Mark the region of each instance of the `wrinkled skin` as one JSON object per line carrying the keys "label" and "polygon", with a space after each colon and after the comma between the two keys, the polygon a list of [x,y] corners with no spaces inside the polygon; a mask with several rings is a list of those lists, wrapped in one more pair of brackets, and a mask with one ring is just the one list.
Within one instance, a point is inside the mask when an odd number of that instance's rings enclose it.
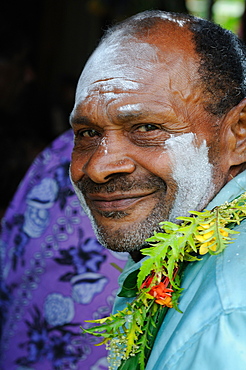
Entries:
{"label": "wrinkled skin", "polygon": [[[165,26],[167,32],[155,35],[144,40],[136,39],[124,44],[115,39],[110,46],[104,45],[98,48],[88,63],[79,82],[74,109],[71,116],[71,122],[75,135],[75,144],[72,157],[71,170],[71,178],[82,204],[92,221],[100,242],[110,249],[132,252],[141,248],[146,238],[152,235],[154,229],[158,229],[159,222],[168,219],[170,214],[175,217],[179,215],[172,212],[178,192],[182,192],[182,178],[174,180],[173,174],[177,165],[184,166],[184,177],[188,173],[192,191],[188,192],[186,197],[192,201],[195,192],[198,200],[195,209],[203,209],[219,190],[229,179],[232,163],[228,135],[224,117],[219,119],[209,114],[203,107],[203,95],[198,83],[197,69],[199,65],[199,60],[193,48],[190,33],[178,25],[172,23]],[[184,140],[184,152],[180,154],[180,163],[173,161],[167,144],[169,140],[181,135]],[[195,156],[188,161],[185,152],[185,142],[188,133],[194,133],[192,144],[195,149],[205,145],[207,149],[199,158]],[[204,189],[201,183],[194,185],[199,161],[206,163],[207,173],[212,175]],[[190,209],[181,211],[187,214]],[[193,170],[193,160],[196,164]]]}

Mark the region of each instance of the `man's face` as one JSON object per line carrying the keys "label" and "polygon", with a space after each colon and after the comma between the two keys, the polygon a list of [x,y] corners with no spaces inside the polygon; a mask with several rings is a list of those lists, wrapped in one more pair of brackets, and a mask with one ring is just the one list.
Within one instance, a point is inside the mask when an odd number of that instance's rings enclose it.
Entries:
{"label": "man's face", "polygon": [[71,123],[75,134],[75,144],[72,157],[71,176],[75,189],[85,210],[91,219],[100,242],[110,249],[121,251],[132,251],[142,247],[146,238],[152,235],[154,230],[158,230],[159,222],[169,219],[173,221],[178,215],[187,215],[189,210],[202,209],[223,185],[225,176],[220,165],[219,156],[214,162],[216,129],[212,129],[211,118],[202,106],[200,89],[192,87],[197,77],[196,57],[190,41],[186,39],[187,45],[181,39],[182,48],[171,40],[167,41],[161,52],[156,46],[133,40],[125,44],[114,43],[99,48],[88,63],[78,84],[75,107],[72,113]]}

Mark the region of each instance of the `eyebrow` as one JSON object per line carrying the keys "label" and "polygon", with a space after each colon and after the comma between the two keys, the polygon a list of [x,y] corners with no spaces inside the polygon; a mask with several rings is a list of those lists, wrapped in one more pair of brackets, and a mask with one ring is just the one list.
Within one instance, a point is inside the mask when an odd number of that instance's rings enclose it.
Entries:
{"label": "eyebrow", "polygon": [[78,125],[82,124],[89,125],[91,124],[91,122],[87,117],[83,116],[75,117],[71,112],[69,119],[70,125]]}
{"label": "eyebrow", "polygon": [[131,121],[139,121],[144,119],[147,118],[148,114],[145,112],[132,112],[128,111],[130,112],[122,112],[117,115],[117,119],[121,122],[123,123],[126,122],[126,123]]}
{"label": "eyebrow", "polygon": [[[143,120],[147,118],[148,117],[148,113],[146,112],[133,112],[127,111],[129,112],[121,112],[118,114],[117,115],[117,120],[122,123],[126,123]],[[70,121],[70,125],[90,125],[94,123],[87,117],[85,116],[79,116],[77,117],[75,116],[71,113],[69,120]]]}

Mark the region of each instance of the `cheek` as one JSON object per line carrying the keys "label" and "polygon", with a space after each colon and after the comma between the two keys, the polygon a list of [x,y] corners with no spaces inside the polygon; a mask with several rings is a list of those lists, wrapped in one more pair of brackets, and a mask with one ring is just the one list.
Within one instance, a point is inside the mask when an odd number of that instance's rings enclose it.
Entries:
{"label": "cheek", "polygon": [[151,150],[146,150],[146,147],[145,149],[138,157],[138,161],[139,165],[149,172],[156,176],[160,178],[167,183],[168,183],[169,180],[172,180],[172,167],[169,156],[166,149],[163,147],[164,148],[159,147]]}
{"label": "cheek", "polygon": [[[165,182],[168,187],[169,182],[173,182],[172,171],[172,167],[169,155],[164,147],[159,146],[154,148],[141,148],[134,146],[130,147],[125,154],[128,158],[132,160],[136,165],[135,174],[145,173],[145,176],[148,176],[148,173],[160,178]],[[84,150],[82,154],[79,149],[75,148],[72,153],[71,163],[70,170],[71,178],[75,183],[81,180],[81,179],[85,174],[83,170],[86,164],[89,159],[89,154],[86,155]],[[104,151],[105,158],[107,158],[107,154],[105,150]],[[133,177],[135,175],[132,173]]]}
{"label": "cheek", "polygon": [[82,178],[83,174],[83,169],[85,162],[83,159],[85,157],[79,154],[74,150],[72,153],[71,159],[70,172],[71,179],[76,183],[77,182]]}

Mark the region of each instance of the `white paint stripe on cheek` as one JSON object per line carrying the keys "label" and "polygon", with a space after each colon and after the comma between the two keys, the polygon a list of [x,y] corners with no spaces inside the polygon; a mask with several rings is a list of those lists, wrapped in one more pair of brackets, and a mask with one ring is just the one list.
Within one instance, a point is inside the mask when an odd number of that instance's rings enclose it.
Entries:
{"label": "white paint stripe on cheek", "polygon": [[195,145],[196,137],[194,133],[183,134],[183,135],[168,139],[165,144],[170,158],[173,171],[173,179],[177,182],[178,189],[172,210],[171,209],[170,220],[173,221],[176,217],[188,215],[191,210],[201,210],[206,206],[214,191],[213,176],[213,167],[208,158],[208,148],[205,139],[199,148]]}

